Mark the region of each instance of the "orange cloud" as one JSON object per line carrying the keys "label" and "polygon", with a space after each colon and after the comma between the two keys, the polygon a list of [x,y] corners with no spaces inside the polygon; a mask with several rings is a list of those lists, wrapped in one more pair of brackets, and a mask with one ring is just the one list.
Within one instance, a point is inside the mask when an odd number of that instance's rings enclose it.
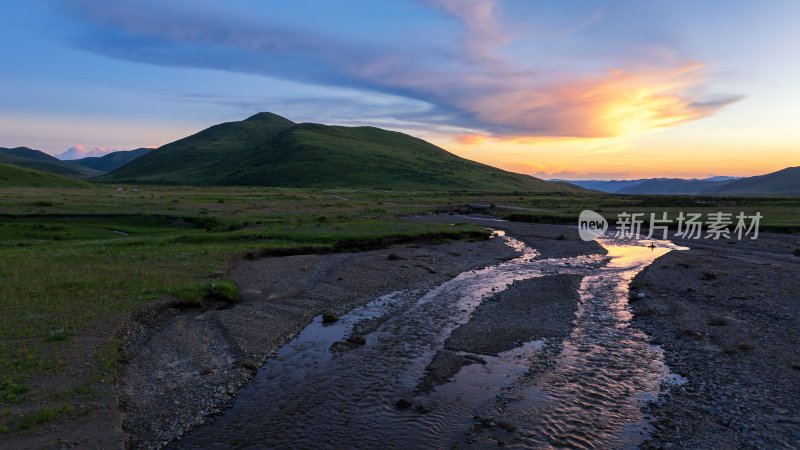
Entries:
{"label": "orange cloud", "polygon": [[511,129],[506,135],[533,136],[556,136],[586,138],[605,138],[629,135],[672,126],[706,117],[742,98],[733,96],[706,101],[697,101],[695,91],[703,84],[705,71],[701,64],[694,63],[674,68],[649,68],[636,71],[616,69],[597,77],[565,80],[531,87],[521,83],[497,93],[464,99],[460,105],[477,115],[482,122]]}
{"label": "orange cloud", "polygon": [[490,136],[484,134],[475,133],[471,134],[457,134],[452,136],[453,141],[460,145],[470,146],[480,144],[491,138]]}

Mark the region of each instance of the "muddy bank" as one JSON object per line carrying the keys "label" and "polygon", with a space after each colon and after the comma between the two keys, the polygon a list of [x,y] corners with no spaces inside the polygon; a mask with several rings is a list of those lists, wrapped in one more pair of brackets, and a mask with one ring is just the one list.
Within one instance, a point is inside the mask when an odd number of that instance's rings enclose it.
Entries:
{"label": "muddy bank", "polygon": [[[480,356],[497,356],[502,352],[516,348],[527,342],[548,339],[557,346],[571,331],[579,300],[578,291],[582,277],[578,275],[555,275],[514,282],[511,287],[489,298],[480,305],[467,323],[455,329],[427,368],[418,388],[423,393],[435,386],[449,381],[464,365],[487,362]],[[558,352],[556,348],[538,354],[543,358]],[[542,360],[539,364],[546,365],[547,361]]]}
{"label": "muddy bank", "polygon": [[514,257],[516,253],[499,239],[471,243],[464,242],[388,249],[359,253],[294,256],[245,261],[236,266],[230,273],[242,291],[242,301],[227,309],[166,314],[158,324],[133,330],[128,339],[129,362],[122,370],[122,409],[125,414],[124,427],[134,448],[160,447],[215,414],[253,375],[256,369],[279,348],[316,316],[325,312],[340,314],[387,293],[400,290],[429,289],[461,272],[489,265]]}
{"label": "muddy bank", "polygon": [[792,254],[800,245],[800,237],[788,235],[762,234],[757,241],[687,241],[678,243],[691,247],[691,251],[673,252],[660,259],[634,279],[633,290],[645,294],[643,299],[632,302],[636,324],[664,349],[664,357],[671,370],[687,379],[684,385],[671,389],[660,404],[651,406],[656,431],[643,448],[794,448],[800,447],[800,258]]}

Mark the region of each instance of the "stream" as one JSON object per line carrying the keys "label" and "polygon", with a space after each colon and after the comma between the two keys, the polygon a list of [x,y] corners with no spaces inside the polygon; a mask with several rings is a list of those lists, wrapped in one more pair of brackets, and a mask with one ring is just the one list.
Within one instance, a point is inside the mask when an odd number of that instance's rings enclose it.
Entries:
{"label": "stream", "polygon": [[[519,252],[519,256],[506,262],[463,273],[426,292],[404,291],[390,293],[349,312],[333,324],[324,324],[319,316],[267,362],[222,415],[171,444],[170,448],[497,448],[498,444],[511,448],[635,448],[647,437],[649,426],[641,407],[657,398],[662,383],[682,381],[668,371],[659,348],[649,344],[647,335],[630,325],[628,285],[634,276],[660,256],[679,248],[668,241],[600,239],[608,254],[541,260],[536,250],[498,230],[497,236]],[[487,363],[464,366],[450,381],[422,394],[416,388],[427,366],[456,327],[468,322],[476,308],[485,300],[508,288],[513,282],[556,274],[582,274],[579,304],[572,331],[543,372],[531,374],[531,365],[541,357],[545,341],[530,341],[497,356],[479,355]],[[366,344],[350,348],[340,344],[355,331],[365,336]],[[408,399],[412,407],[398,408],[398,399]]]}

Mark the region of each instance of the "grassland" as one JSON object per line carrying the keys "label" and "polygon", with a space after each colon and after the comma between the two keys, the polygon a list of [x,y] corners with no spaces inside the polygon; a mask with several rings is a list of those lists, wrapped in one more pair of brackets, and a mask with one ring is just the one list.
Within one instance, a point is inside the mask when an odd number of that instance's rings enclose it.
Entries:
{"label": "grassland", "polygon": [[568,195],[560,197],[538,198],[531,202],[517,201],[519,206],[536,203],[528,208],[510,209],[501,209],[496,212],[501,216],[512,220],[561,224],[575,224],[577,215],[584,209],[590,209],[599,213],[613,225],[621,212],[644,213],[645,223],[649,222],[651,212],[659,219],[663,213],[667,213],[668,219],[675,220],[680,212],[703,214],[703,220],[707,221],[707,215],[715,212],[731,213],[734,217],[741,212],[749,216],[761,212],[760,230],[784,233],[800,233],[800,198],[793,196],[706,196],[628,195]]}
{"label": "grassland", "polygon": [[225,283],[226,269],[238,259],[262,255],[350,250],[419,240],[474,239],[485,236],[485,231],[470,225],[453,226],[412,223],[399,220],[404,215],[428,212],[470,203],[495,204],[497,214],[530,221],[574,223],[581,209],[595,209],[613,220],[618,212],[699,211],[762,212],[766,228],[788,231],[800,230],[800,200],[794,198],[619,197],[590,194],[529,194],[514,192],[332,190],[272,188],[129,186],[95,185],[81,188],[0,188],[0,405],[0,432],[19,432],[62,417],[80,417],[97,397],[108,395],[118,357],[115,331],[130,313],[150,304],[203,305],[208,295],[236,296]]}

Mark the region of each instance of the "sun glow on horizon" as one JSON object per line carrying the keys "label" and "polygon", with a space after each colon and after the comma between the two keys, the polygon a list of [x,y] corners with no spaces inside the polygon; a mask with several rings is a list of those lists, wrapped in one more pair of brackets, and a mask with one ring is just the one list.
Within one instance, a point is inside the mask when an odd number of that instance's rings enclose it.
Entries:
{"label": "sun glow on horizon", "polygon": [[[672,178],[704,178],[721,175],[732,176],[750,176],[766,174],[791,166],[800,166],[800,154],[792,143],[769,142],[769,148],[758,151],[759,158],[754,158],[753,145],[745,141],[740,142],[728,141],[713,143],[698,141],[676,148],[671,147],[669,143],[659,143],[658,132],[651,129],[632,133],[623,137],[605,138],[500,138],[482,135],[443,137],[434,142],[460,156],[514,172],[528,174],[543,178],[576,179],[603,179]],[[719,154],[726,154],[725,158],[719,158]]]}

